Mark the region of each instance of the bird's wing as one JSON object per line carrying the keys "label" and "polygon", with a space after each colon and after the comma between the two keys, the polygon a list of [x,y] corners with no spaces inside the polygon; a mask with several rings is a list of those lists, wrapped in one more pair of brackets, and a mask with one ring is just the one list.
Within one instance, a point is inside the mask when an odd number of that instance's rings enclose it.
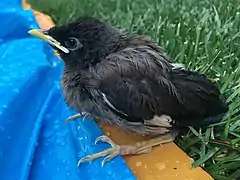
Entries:
{"label": "bird's wing", "polygon": [[97,66],[94,70],[96,75],[100,81],[98,90],[102,95],[104,101],[114,112],[128,121],[133,122],[138,122],[151,121],[154,117],[174,112],[173,108],[178,109],[177,105],[178,105],[177,95],[174,87],[170,81],[170,73],[172,68],[170,64],[161,53],[157,52],[146,46],[133,48],[127,48],[114,54],[112,54],[100,63]]}
{"label": "bird's wing", "polygon": [[175,120],[176,125],[186,127],[190,125],[196,126],[212,122],[219,120],[219,116],[226,112],[226,106],[221,101],[219,95],[220,93],[213,83],[204,76],[196,72],[186,71],[181,68],[177,68],[170,63],[164,54],[148,46],[139,46],[137,47],[127,48],[116,53],[110,55],[96,66],[93,70],[98,80],[97,86],[95,86],[102,98],[112,111],[121,116],[129,122],[140,122],[157,126],[166,120],[166,115]]}

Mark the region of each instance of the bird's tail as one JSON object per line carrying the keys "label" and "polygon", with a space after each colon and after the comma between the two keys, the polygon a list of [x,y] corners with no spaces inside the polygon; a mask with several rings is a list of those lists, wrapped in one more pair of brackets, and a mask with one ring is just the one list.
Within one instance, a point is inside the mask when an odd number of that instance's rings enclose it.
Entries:
{"label": "bird's tail", "polygon": [[184,107],[185,112],[182,112],[182,116],[183,120],[181,122],[183,126],[185,122],[186,125],[199,126],[203,126],[218,122],[220,121],[226,112],[227,112],[228,108],[224,102],[220,98],[221,94],[217,87],[209,80],[203,75],[197,72],[182,70],[184,69],[173,69],[173,75],[172,82],[175,86],[180,96],[178,97],[181,103]]}

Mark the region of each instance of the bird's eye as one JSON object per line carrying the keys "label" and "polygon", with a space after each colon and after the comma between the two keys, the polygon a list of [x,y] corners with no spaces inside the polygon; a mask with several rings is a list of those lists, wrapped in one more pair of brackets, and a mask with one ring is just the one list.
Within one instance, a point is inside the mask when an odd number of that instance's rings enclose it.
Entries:
{"label": "bird's eye", "polygon": [[82,47],[82,45],[78,39],[74,37],[71,37],[67,39],[64,43],[67,49],[68,48],[70,50],[74,50],[78,49]]}

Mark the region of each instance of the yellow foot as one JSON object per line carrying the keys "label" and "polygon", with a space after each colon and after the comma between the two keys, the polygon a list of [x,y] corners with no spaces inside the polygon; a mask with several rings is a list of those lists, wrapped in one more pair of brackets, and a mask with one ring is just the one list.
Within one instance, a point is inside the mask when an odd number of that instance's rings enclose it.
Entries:
{"label": "yellow foot", "polygon": [[90,117],[90,114],[86,112],[82,112],[78,114],[76,114],[65,119],[66,122],[76,119],[82,117],[84,121],[86,119],[84,118]]}
{"label": "yellow foot", "polygon": [[100,141],[105,142],[111,145],[112,147],[110,148],[94,154],[86,156],[80,159],[78,163],[78,167],[81,163],[88,162],[92,163],[91,162],[101,157],[105,157],[102,162],[102,166],[104,166],[105,163],[110,161],[117,156],[120,155],[140,154],[147,153],[151,152],[151,150],[153,146],[174,141],[175,137],[176,137],[175,134],[168,133],[159,137],[158,137],[144,141],[129,145],[124,145],[120,146],[114,143],[109,137],[104,135],[97,138],[95,142],[95,144],[99,142]]}

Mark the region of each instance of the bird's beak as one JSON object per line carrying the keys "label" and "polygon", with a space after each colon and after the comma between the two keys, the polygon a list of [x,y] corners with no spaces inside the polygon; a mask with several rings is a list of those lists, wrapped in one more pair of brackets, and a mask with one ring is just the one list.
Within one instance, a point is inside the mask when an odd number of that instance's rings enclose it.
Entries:
{"label": "bird's beak", "polygon": [[51,45],[64,52],[65,53],[69,53],[70,51],[59,43],[59,42],[50,36],[46,34],[44,34],[44,31],[40,29],[33,29],[28,31],[29,34],[45,41]]}

